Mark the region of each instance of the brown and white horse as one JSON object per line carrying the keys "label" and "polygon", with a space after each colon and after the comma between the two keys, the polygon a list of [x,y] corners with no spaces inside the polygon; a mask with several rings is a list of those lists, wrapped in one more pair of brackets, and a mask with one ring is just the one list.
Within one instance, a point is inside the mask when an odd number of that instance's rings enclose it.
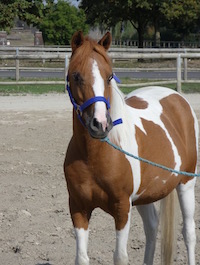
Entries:
{"label": "brown and white horse", "polygon": [[[73,37],[71,42],[72,54],[69,66],[68,77],[68,89],[74,109],[73,114],[73,135],[69,144],[64,164],[64,168],[69,195],[69,201],[70,211],[76,235],[76,265],[89,265],[89,259],[87,254],[88,234],[88,225],[93,210],[99,207],[114,217],[116,229],[116,246],[114,254],[114,265],[128,265],[127,245],[132,205],[136,206],[143,220],[146,239],[146,246],[144,258],[144,264],[153,264],[153,260],[158,222],[158,217],[153,202],[162,199],[176,188],[181,207],[183,218],[183,232],[188,254],[188,261],[190,265],[195,265],[195,243],[196,242],[194,216],[195,201],[194,194],[195,178],[187,177],[146,164],[125,155],[99,140],[107,136],[114,143],[123,149],[133,154],[177,170],[196,172],[198,140],[198,123],[194,113],[187,101],[179,94],[169,89],[161,87],[148,87],[137,90],[125,97],[118,88],[114,78],[109,58],[106,52],[112,40],[109,32],[98,42],[83,36],[82,32],[76,32]],[[113,122],[120,118],[121,122],[113,127]]]}

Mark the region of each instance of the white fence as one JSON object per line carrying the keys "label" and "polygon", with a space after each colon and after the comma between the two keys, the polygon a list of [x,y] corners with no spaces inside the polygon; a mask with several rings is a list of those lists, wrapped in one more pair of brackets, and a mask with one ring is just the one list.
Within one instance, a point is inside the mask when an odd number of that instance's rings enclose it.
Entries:
{"label": "white fence", "polygon": [[[177,83],[177,89],[180,93],[181,89],[181,82],[193,82],[187,80],[187,71],[188,73],[187,60],[190,58],[200,58],[200,49],[145,49],[123,48],[111,48],[109,52],[109,56],[114,60],[119,60],[142,59],[176,59],[176,80],[169,81],[163,82],[163,81],[151,83],[136,84],[122,85],[123,86],[130,86],[149,85],[154,84],[173,83]],[[19,84],[23,82],[19,82],[20,74],[20,69],[19,64],[20,60],[46,60],[53,59],[65,61],[65,69],[63,69],[65,75],[66,75],[68,64],[68,60],[71,54],[71,50],[69,47],[61,48],[45,48],[37,47],[39,48],[23,47],[18,48],[8,47],[0,47],[0,59],[5,60],[15,60],[16,82]],[[184,81],[181,77],[182,69],[182,60],[184,63]],[[33,83],[47,83],[47,81],[41,81],[35,82]],[[65,81],[57,82],[53,81],[49,83],[65,83]],[[4,84],[12,83],[14,82],[0,82]],[[30,81],[24,81],[23,83],[30,83]],[[200,80],[195,80],[195,82],[200,82]]]}
{"label": "white fence", "polygon": [[[190,58],[200,58],[200,53],[141,53],[133,54],[135,53],[126,53],[128,54],[121,52],[115,53],[111,52],[110,55],[112,59],[119,59],[117,58],[124,59],[176,59],[176,69],[177,77],[176,81],[177,85],[176,87],[178,92],[181,92],[181,82],[183,81],[181,75],[182,71],[181,66],[182,68],[182,61],[184,61],[184,82],[187,82],[188,62],[187,60]],[[200,82],[200,80],[195,80],[195,82]],[[156,84],[161,84],[161,82],[157,82]],[[169,83],[169,81],[168,81],[164,83]],[[152,83],[150,84],[155,84],[155,83],[156,82]],[[148,83],[149,86],[150,83]],[[144,85],[146,84],[141,84]]]}
{"label": "white fence", "polygon": [[[62,47],[34,47],[18,47],[4,46],[0,46],[0,54],[4,53],[9,54],[7,53],[17,54],[17,49],[20,54],[26,53],[30,54],[31,53],[48,53],[46,52],[53,53],[70,53],[71,55],[71,50],[70,46]],[[127,47],[119,48],[121,47],[114,48],[116,47],[111,47],[108,52],[122,52],[141,53],[166,53],[164,52],[173,53],[198,53],[200,52],[200,48],[141,48],[131,48]]]}
{"label": "white fence", "polygon": [[[160,41],[159,46],[161,48],[180,48],[185,47],[196,48],[200,47],[200,40],[192,42],[172,41]],[[115,38],[112,42],[113,45],[116,45],[122,47],[138,47],[138,40],[115,40]],[[154,48],[155,46],[155,41],[150,40],[147,40],[143,41],[143,47],[148,48]]]}

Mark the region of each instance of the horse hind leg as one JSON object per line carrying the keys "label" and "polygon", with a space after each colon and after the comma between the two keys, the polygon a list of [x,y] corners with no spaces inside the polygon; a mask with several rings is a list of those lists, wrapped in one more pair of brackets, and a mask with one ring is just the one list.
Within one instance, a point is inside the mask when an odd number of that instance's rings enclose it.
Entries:
{"label": "horse hind leg", "polygon": [[153,203],[150,204],[137,206],[137,209],[143,221],[143,224],[146,238],[146,242],[144,260],[144,264],[147,265],[152,265],[154,256],[156,242],[156,238],[158,227],[159,222],[157,214],[155,207]]}
{"label": "horse hind leg", "polygon": [[188,258],[188,264],[191,265],[195,265],[195,247],[196,243],[195,224],[194,220],[195,204],[195,199],[194,188],[196,180],[195,178],[185,183],[187,184],[181,184],[177,187],[177,191],[180,203],[183,219],[183,235],[187,250]]}

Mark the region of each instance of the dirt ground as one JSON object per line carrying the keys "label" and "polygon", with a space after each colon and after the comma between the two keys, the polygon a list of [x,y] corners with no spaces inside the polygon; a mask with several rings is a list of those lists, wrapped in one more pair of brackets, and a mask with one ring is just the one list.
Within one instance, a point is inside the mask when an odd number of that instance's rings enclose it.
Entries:
{"label": "dirt ground", "polygon": [[[66,95],[51,94],[39,96],[28,95],[24,96],[0,96],[0,265],[69,265],[74,264],[75,250],[75,239],[68,207],[68,196],[62,167],[67,146],[72,133],[71,106]],[[113,264],[112,259],[115,241],[114,221],[110,216],[98,209],[93,212],[90,228],[89,253],[91,265],[96,265],[100,264],[107,265]],[[136,210],[133,209],[128,249],[130,264],[138,265],[142,263],[144,251],[144,235],[141,220]],[[197,264],[200,264],[200,254],[198,250],[200,243],[200,186],[198,179],[196,190],[196,212],[195,216],[197,237],[197,247],[196,254]],[[182,218],[179,213],[177,257],[175,263],[179,265],[187,264],[185,247],[181,233]],[[186,95],[200,119],[200,95]],[[154,265],[160,265],[160,233],[158,239]]]}

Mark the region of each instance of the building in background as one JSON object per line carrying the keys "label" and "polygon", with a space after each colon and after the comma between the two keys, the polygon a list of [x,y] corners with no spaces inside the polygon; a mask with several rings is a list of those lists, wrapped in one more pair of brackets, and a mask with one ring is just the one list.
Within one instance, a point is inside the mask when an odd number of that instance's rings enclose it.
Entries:
{"label": "building in background", "polygon": [[42,32],[38,31],[38,29],[34,27],[30,26],[28,26],[25,22],[21,21],[18,19],[16,19],[15,24],[15,25],[11,30],[9,34],[8,34],[4,31],[0,31],[0,45],[4,45],[19,46],[40,46],[44,45],[42,34]]}

